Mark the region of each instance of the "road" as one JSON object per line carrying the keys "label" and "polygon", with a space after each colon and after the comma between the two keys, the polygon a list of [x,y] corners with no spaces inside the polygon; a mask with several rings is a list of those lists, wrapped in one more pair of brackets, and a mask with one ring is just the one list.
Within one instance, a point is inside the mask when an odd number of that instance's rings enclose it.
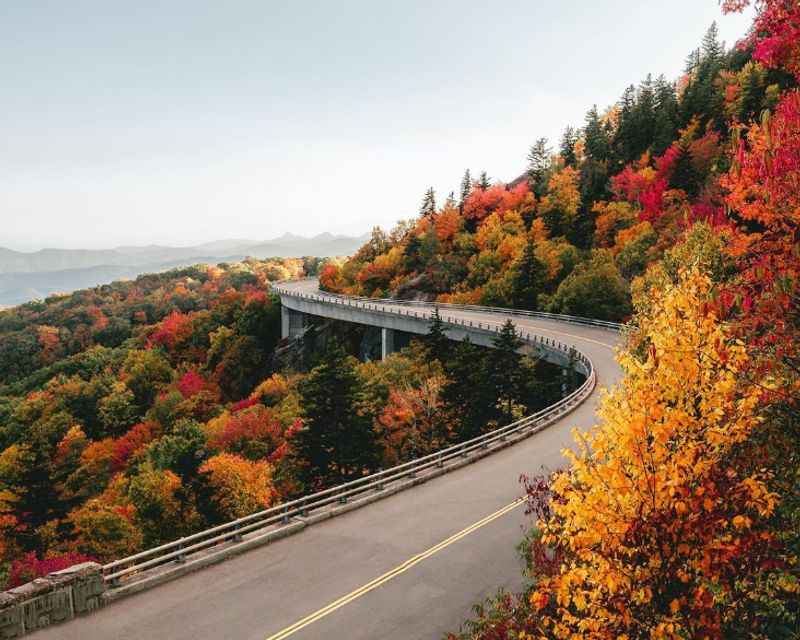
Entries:
{"label": "road", "polygon": [[[500,588],[515,589],[521,585],[521,564],[515,548],[527,523],[520,503],[512,504],[522,493],[519,475],[558,467],[566,463],[560,451],[572,445],[571,427],[588,428],[593,424],[600,389],[616,383],[621,373],[612,353],[621,337],[607,330],[521,316],[511,317],[521,330],[554,338],[577,347],[593,361],[598,377],[597,388],[587,401],[563,419],[529,439],[417,487],[317,525],[295,535],[115,603],[94,614],[30,635],[37,640],[194,640],[217,639],[247,640],[374,639],[388,640],[439,639],[446,631],[455,631],[471,613],[471,607]],[[447,309],[447,315],[502,324],[508,315]],[[309,291],[316,283],[304,282],[296,285]]]}

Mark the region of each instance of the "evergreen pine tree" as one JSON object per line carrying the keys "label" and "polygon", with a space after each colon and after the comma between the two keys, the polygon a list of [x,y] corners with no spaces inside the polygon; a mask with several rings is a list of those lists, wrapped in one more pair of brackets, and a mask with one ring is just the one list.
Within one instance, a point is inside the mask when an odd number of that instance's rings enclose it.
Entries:
{"label": "evergreen pine tree", "polygon": [[546,179],[550,168],[552,151],[548,146],[548,139],[543,137],[538,139],[531,147],[528,156],[528,166],[527,171],[530,189],[537,197],[541,197],[546,187]]}
{"label": "evergreen pine tree", "polygon": [[723,95],[717,90],[716,83],[717,76],[722,67],[724,60],[724,46],[718,41],[718,29],[716,23],[712,24],[704,36],[700,49],[693,52],[687,60],[686,67],[690,77],[690,81],[683,94],[680,103],[680,125],[686,127],[694,116],[698,116],[700,123],[703,127],[710,121],[720,126],[724,124],[722,108],[724,100]]}
{"label": "evergreen pine tree", "polygon": [[509,318],[504,324],[502,329],[493,340],[493,348],[487,356],[487,364],[488,384],[492,389],[498,411],[497,417],[501,426],[513,422],[513,404],[518,403],[523,391],[520,364],[521,357],[516,351],[521,347],[522,342],[517,335],[515,326]]}
{"label": "evergreen pine tree", "polygon": [[486,171],[483,171],[480,175],[479,181],[478,182],[478,186],[485,192],[491,185],[489,178]]}
{"label": "evergreen pine tree", "polygon": [[429,331],[425,339],[426,346],[430,357],[437,360],[444,365],[450,357],[450,340],[447,336],[444,323],[441,318],[438,307],[436,307],[431,317],[429,325]]}
{"label": "evergreen pine tree", "polygon": [[719,41],[719,32],[717,22],[713,21],[703,38],[701,45],[701,58],[702,62],[720,64],[724,53],[724,46]]}
{"label": "evergreen pine tree", "polygon": [[698,194],[700,186],[700,177],[692,162],[691,156],[689,151],[688,144],[684,141],[679,142],[679,153],[674,163],[670,181],[670,187],[684,190],[688,196],[693,198]]}
{"label": "evergreen pine tree", "polygon": [[295,435],[294,446],[300,478],[307,490],[315,490],[357,478],[375,469],[378,465],[379,453],[376,434],[372,426],[372,416],[367,412],[361,383],[354,367],[341,347],[332,340],[320,362],[299,385],[299,389],[303,414],[303,429]]}
{"label": "evergreen pine tree", "polygon": [[600,119],[596,105],[594,105],[587,114],[585,120],[586,124],[584,129],[585,145],[587,155],[594,159],[601,162],[608,159],[610,154],[610,143],[607,131]]}
{"label": "evergreen pine tree", "polygon": [[674,84],[667,82],[663,74],[655,81],[655,93],[656,111],[654,125],[652,149],[656,156],[662,155],[671,145],[677,133],[678,107]]}
{"label": "evergreen pine tree", "polygon": [[446,363],[447,382],[442,392],[446,412],[457,425],[457,436],[461,441],[473,438],[481,434],[495,414],[493,390],[487,380],[485,349],[475,346],[468,337],[454,347],[452,358]]}
{"label": "evergreen pine tree", "polygon": [[578,134],[574,127],[568,126],[565,130],[560,143],[560,154],[565,166],[576,166],[577,160],[575,153],[575,148],[578,138]]}
{"label": "evergreen pine tree", "polygon": [[435,192],[432,186],[426,192],[421,205],[420,212],[420,216],[430,218],[434,216],[436,212],[436,207]]}
{"label": "evergreen pine tree", "polygon": [[515,308],[525,309],[535,311],[537,307],[537,297],[543,292],[546,272],[546,266],[535,256],[535,243],[530,239],[525,247],[522,255],[515,266],[512,279],[512,302]]}
{"label": "evergreen pine tree", "polygon": [[601,162],[589,157],[580,165],[581,210],[586,212],[591,211],[594,202],[606,198],[608,194],[608,173],[607,162]]}
{"label": "evergreen pine tree", "polygon": [[465,172],[461,182],[460,190],[459,209],[460,213],[463,213],[464,207],[473,187],[471,175],[468,168]]}
{"label": "evergreen pine tree", "polygon": [[696,70],[700,63],[700,49],[696,48],[686,58],[684,67],[684,71],[687,75],[691,75]]}
{"label": "evergreen pine tree", "polygon": [[635,128],[633,132],[631,155],[628,161],[637,159],[652,146],[654,137],[656,113],[655,115],[656,102],[653,82],[649,73],[645,80],[640,84],[637,94],[634,115]]}

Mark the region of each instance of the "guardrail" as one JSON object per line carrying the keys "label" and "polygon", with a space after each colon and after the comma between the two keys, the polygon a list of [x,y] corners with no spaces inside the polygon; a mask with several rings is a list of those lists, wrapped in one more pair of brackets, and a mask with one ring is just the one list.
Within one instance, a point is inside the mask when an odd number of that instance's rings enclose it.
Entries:
{"label": "guardrail", "polygon": [[[147,572],[175,563],[184,563],[191,555],[211,552],[228,544],[240,542],[245,535],[307,517],[311,514],[346,503],[351,499],[390,489],[391,485],[436,468],[442,469],[458,460],[488,449],[506,440],[526,437],[541,430],[582,402],[594,390],[596,375],[592,363],[587,356],[575,348],[553,339],[527,333],[520,336],[524,342],[562,351],[581,363],[589,374],[580,387],[554,404],[532,415],[464,442],[453,445],[439,451],[367,476],[287,502],[104,565],[102,571],[105,580],[112,588],[130,584]],[[385,300],[351,299],[340,296],[333,296],[340,301],[327,300],[329,293],[322,296],[282,289],[278,287],[272,287],[284,295],[358,306],[379,312],[411,315],[410,310],[405,314],[400,310],[386,309]],[[478,323],[477,328],[492,333],[500,330],[499,324],[492,329],[489,323]],[[456,326],[464,326],[464,321],[442,317],[442,322]],[[620,325],[605,322],[604,327],[618,329]],[[488,308],[460,306],[466,308],[484,310]],[[414,317],[430,317],[421,316],[414,311]]]}
{"label": "guardrail", "polygon": [[286,295],[308,297],[315,297],[321,300],[328,298],[334,298],[349,301],[361,301],[376,304],[383,304],[413,306],[432,308],[447,308],[463,310],[498,313],[514,316],[520,316],[533,317],[587,326],[594,326],[620,332],[626,326],[620,323],[564,314],[513,309],[509,308],[428,301],[394,299],[390,298],[373,298],[361,296],[350,296],[326,291],[319,294],[310,294],[283,288],[282,285],[291,282],[316,280],[316,278],[304,278],[298,280],[277,282],[272,284],[273,289]]}

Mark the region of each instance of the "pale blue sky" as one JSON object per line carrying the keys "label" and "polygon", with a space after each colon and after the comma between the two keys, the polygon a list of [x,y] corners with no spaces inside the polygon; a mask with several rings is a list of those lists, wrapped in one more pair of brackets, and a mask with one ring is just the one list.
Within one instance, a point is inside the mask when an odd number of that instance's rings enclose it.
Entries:
{"label": "pale blue sky", "polygon": [[580,125],[592,102],[604,107],[615,101],[626,86],[650,73],[677,77],[688,54],[714,19],[730,45],[746,31],[751,16],[722,16],[716,0],[615,0],[540,2],[405,1],[273,2],[266,0],[189,1],[9,0],[0,3],[0,215],[0,245],[27,250],[46,246],[95,248],[134,243],[190,244],[227,237],[262,239],[289,231],[306,235],[326,231],[356,234],[416,214],[424,190],[432,184],[441,197],[456,187],[465,168],[508,180],[522,171],[528,146],[539,135],[557,140],[566,124]]}

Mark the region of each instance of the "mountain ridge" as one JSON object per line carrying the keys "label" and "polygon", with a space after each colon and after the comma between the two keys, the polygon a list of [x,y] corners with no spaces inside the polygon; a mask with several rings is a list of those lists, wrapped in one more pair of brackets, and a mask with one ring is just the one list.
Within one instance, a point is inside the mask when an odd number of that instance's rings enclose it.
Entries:
{"label": "mountain ridge", "polygon": [[224,262],[238,262],[249,257],[261,259],[309,256],[324,257],[348,255],[356,251],[370,235],[344,236],[326,232],[310,237],[288,234],[261,242],[245,241],[240,245],[238,239],[219,240],[188,247],[172,247],[160,245],[126,246],[97,250],[47,248],[32,252],[17,252],[0,246],[0,308],[22,304],[31,300],[45,298],[56,293],[66,293],[144,274],[158,272],[200,263],[216,264]]}
{"label": "mountain ridge", "polygon": [[[354,251],[368,238],[369,234],[355,236],[337,235],[327,232],[308,237],[287,232],[279,237],[264,240],[224,239],[184,247],[157,244],[141,245],[123,245],[107,249],[65,249],[49,247],[33,251],[18,251],[0,246],[0,274],[17,274],[51,272],[73,269],[108,266],[136,267],[177,260],[208,258],[214,259],[232,256],[275,257],[295,257],[299,251],[308,255],[327,256]],[[270,256],[260,255],[265,251],[273,251]]]}

